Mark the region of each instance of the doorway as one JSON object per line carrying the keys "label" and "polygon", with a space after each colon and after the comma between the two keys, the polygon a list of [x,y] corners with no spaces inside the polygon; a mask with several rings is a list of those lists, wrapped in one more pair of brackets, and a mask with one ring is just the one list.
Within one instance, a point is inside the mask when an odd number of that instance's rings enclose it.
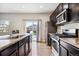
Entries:
{"label": "doorway", "polygon": [[35,42],[41,41],[41,20],[26,20],[25,23],[25,31],[26,33],[30,33],[32,36],[32,41],[37,41]]}

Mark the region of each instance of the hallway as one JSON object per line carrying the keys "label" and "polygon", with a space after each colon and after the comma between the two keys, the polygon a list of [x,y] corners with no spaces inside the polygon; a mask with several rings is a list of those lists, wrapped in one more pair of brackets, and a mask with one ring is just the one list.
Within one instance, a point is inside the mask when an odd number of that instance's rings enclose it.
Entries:
{"label": "hallway", "polygon": [[51,48],[44,43],[42,43],[38,42],[38,43],[34,41],[33,41],[31,45],[33,46],[31,47],[32,49],[30,53],[29,52],[29,56],[50,56],[51,54]]}

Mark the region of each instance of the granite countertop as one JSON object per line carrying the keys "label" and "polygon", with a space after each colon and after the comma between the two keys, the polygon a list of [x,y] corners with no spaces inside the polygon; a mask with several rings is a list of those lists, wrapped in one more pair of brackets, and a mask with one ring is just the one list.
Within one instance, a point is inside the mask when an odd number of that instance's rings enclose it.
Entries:
{"label": "granite countertop", "polygon": [[26,34],[22,36],[17,38],[13,38],[7,39],[9,38],[5,39],[1,39],[0,42],[0,51],[6,48],[11,45],[16,43],[17,42],[21,40],[25,37],[30,35],[31,34]]}
{"label": "granite countertop", "polygon": [[60,38],[60,40],[61,40],[74,46],[78,48],[79,48],[79,38]]}

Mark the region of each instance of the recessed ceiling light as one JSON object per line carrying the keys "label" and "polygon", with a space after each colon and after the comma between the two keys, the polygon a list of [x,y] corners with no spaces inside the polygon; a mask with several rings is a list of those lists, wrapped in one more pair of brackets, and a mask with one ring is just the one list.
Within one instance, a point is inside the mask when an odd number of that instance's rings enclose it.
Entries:
{"label": "recessed ceiling light", "polygon": [[43,8],[42,4],[41,6],[40,4],[40,8]]}

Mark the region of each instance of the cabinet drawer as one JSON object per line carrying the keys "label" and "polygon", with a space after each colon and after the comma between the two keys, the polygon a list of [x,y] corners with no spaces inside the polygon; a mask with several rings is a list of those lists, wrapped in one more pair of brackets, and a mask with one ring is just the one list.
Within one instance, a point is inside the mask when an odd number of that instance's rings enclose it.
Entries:
{"label": "cabinet drawer", "polygon": [[60,44],[64,47],[71,53],[75,56],[78,56],[79,54],[79,48],[76,47],[72,45],[61,40],[60,39]]}
{"label": "cabinet drawer", "polygon": [[5,49],[6,50],[1,51],[1,55],[4,56],[8,56],[12,53],[17,49],[17,44],[14,44],[10,46]]}

